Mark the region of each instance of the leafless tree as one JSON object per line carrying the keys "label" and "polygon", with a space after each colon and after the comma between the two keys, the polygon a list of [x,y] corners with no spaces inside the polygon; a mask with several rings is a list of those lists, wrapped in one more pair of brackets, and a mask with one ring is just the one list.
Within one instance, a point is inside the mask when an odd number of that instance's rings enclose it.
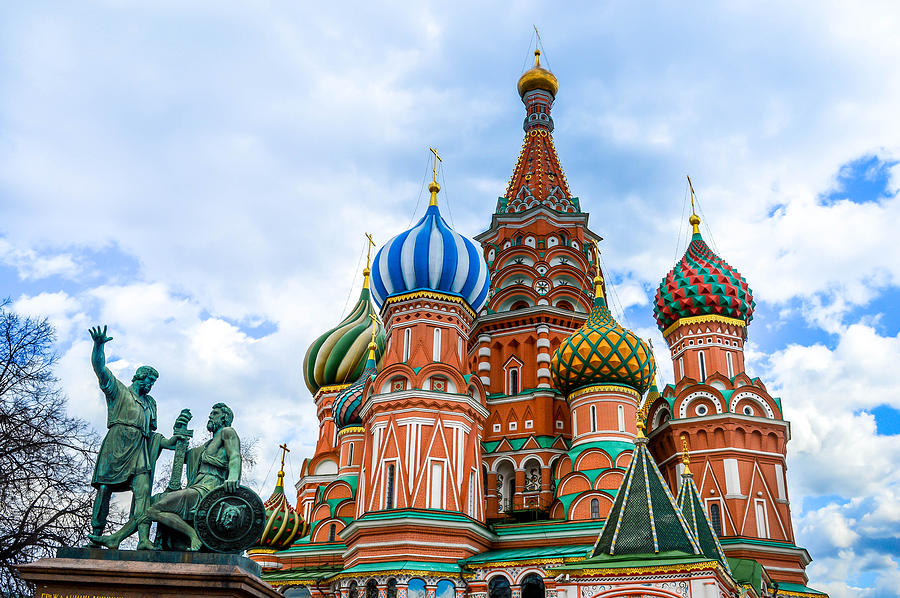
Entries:
{"label": "leafless tree", "polygon": [[13,566],[47,556],[53,556],[58,546],[74,546],[83,542],[90,527],[92,496],[90,481],[97,438],[86,421],[67,415],[66,400],[53,373],[57,356],[54,350],[55,332],[47,320],[22,317],[9,309],[9,300],[0,301],[0,596],[28,592]]}

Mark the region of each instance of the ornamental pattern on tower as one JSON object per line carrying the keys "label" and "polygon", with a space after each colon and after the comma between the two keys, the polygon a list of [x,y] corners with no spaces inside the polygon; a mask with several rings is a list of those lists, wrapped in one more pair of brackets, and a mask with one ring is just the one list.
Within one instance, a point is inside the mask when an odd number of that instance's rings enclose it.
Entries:
{"label": "ornamental pattern on tower", "polygon": [[658,287],[654,307],[654,313],[659,329],[666,331],[680,319],[708,316],[740,321],[745,325],[752,320],[755,303],[751,290],[742,275],[713,252],[701,237],[699,230],[700,219],[694,213],[690,220],[693,227],[692,239],[681,261],[667,274]]}

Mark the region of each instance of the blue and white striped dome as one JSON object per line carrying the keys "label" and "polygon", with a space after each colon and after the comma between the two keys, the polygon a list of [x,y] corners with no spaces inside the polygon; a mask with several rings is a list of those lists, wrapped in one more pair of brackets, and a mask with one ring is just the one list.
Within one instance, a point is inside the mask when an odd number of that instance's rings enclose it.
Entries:
{"label": "blue and white striped dome", "polygon": [[430,290],[462,297],[476,313],[483,307],[487,300],[490,283],[488,268],[479,248],[470,240],[451,229],[441,216],[437,205],[430,205],[422,219],[411,229],[394,237],[377,252],[372,269],[372,297],[380,310],[388,297],[420,290]]}

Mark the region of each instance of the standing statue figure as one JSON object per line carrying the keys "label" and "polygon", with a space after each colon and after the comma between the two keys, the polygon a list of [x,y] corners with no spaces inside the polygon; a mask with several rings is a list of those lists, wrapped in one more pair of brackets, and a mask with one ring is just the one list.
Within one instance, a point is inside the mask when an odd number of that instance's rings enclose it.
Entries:
{"label": "standing statue figure", "polygon": [[116,378],[106,366],[104,345],[113,339],[107,335],[107,326],[89,329],[93,344],[91,362],[107,402],[107,430],[98,455],[91,483],[97,490],[92,515],[92,525],[93,535],[101,535],[106,526],[112,492],[133,491],[132,513],[144,513],[149,506],[152,478],[156,457],[161,448],[172,448],[175,443],[155,433],[157,426],[157,414],[156,401],[148,394],[160,374],[151,366],[142,366],[138,368],[128,386]]}
{"label": "standing statue figure", "polygon": [[[188,486],[182,489],[168,490],[153,497],[150,507],[143,513],[136,512],[121,530],[106,536],[91,535],[91,541],[113,549],[137,529],[142,534],[138,549],[152,549],[153,545],[143,540],[148,534],[151,521],[155,521],[186,536],[189,541],[189,550],[199,550],[203,543],[195,528],[199,525],[211,525],[207,521],[197,521],[198,505],[212,492],[219,489],[226,494],[233,494],[240,489],[241,469],[240,438],[231,426],[234,416],[232,410],[223,403],[218,403],[212,408],[206,428],[214,435],[203,444],[188,451],[186,460]],[[222,522],[213,521],[212,525],[220,525],[226,531],[235,525],[234,518],[244,512],[242,503],[229,507],[229,502],[220,500],[221,508],[216,512],[221,516]],[[248,518],[259,519],[258,524],[262,525],[262,510],[260,501],[259,513],[248,513]],[[251,541],[257,539],[261,529],[253,531]]]}

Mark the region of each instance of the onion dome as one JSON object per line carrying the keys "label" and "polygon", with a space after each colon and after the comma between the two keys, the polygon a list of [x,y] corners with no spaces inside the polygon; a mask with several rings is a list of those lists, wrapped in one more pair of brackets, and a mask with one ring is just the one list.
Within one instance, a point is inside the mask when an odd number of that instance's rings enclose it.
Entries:
{"label": "onion dome", "polygon": [[713,527],[703,506],[689,466],[690,459],[688,454],[686,437],[682,435],[683,452],[682,461],[684,468],[682,475],[682,482],[676,499],[676,503],[694,536],[703,555],[720,563],[727,573],[732,573],[729,564]]}
{"label": "onion dome", "polygon": [[287,449],[286,445],[282,445],[282,460],[275,489],[270,497],[264,503],[266,522],[259,544],[260,547],[272,548],[280,550],[288,547],[301,531],[303,522],[300,516],[288,501],[284,492],[284,456]]}
{"label": "onion dome", "polygon": [[396,236],[386,243],[377,253],[373,266],[372,296],[380,309],[390,297],[417,291],[429,291],[458,296],[467,302],[473,311],[478,312],[487,301],[490,282],[488,267],[479,248],[470,240],[451,229],[441,216],[437,203],[437,195],[441,187],[433,180],[429,185],[431,200],[424,216],[411,229]]}
{"label": "onion dome", "polygon": [[348,316],[335,327],[329,330],[317,338],[308,349],[304,359],[303,371],[306,384],[313,396],[323,387],[347,384],[358,379],[365,368],[368,342],[375,328],[376,361],[380,359],[385,349],[385,331],[370,301],[369,267],[364,270],[364,283],[358,300]]}
{"label": "onion dome", "polygon": [[557,94],[559,86],[557,78],[548,70],[540,66],[540,49],[534,49],[535,61],[534,66],[523,74],[518,81],[517,86],[518,91],[521,97],[529,92],[537,89],[547,91],[554,96]]}
{"label": "onion dome", "polygon": [[644,427],[643,422],[639,421],[634,453],[600,536],[595,545],[592,557],[603,555],[654,554],[670,551],[677,551],[691,555],[700,555],[700,549],[696,540],[647,447],[648,441],[643,433]]}
{"label": "onion dome", "polygon": [[595,297],[592,312],[584,324],[560,344],[552,357],[550,370],[555,386],[566,395],[579,388],[595,385],[614,384],[629,387],[642,394],[650,387],[654,380],[656,368],[652,350],[635,334],[619,325],[612,316],[607,306],[603,292],[603,282],[599,272],[599,259],[598,272],[594,279],[595,287]]}
{"label": "onion dome", "polygon": [[682,259],[662,280],[657,290],[654,307],[654,314],[659,328],[664,334],[681,319],[690,318],[728,322],[744,327],[752,320],[755,304],[751,290],[742,275],[713,252],[702,239],[699,229],[700,218],[693,213],[689,220],[693,228],[692,239]]}
{"label": "onion dome", "polygon": [[369,343],[368,350],[369,351],[365,369],[359,379],[343,390],[335,397],[332,410],[334,422],[339,429],[351,426],[363,425],[360,414],[363,402],[363,392],[365,385],[369,380],[374,379],[377,373],[377,361],[375,357],[376,346],[374,340]]}

